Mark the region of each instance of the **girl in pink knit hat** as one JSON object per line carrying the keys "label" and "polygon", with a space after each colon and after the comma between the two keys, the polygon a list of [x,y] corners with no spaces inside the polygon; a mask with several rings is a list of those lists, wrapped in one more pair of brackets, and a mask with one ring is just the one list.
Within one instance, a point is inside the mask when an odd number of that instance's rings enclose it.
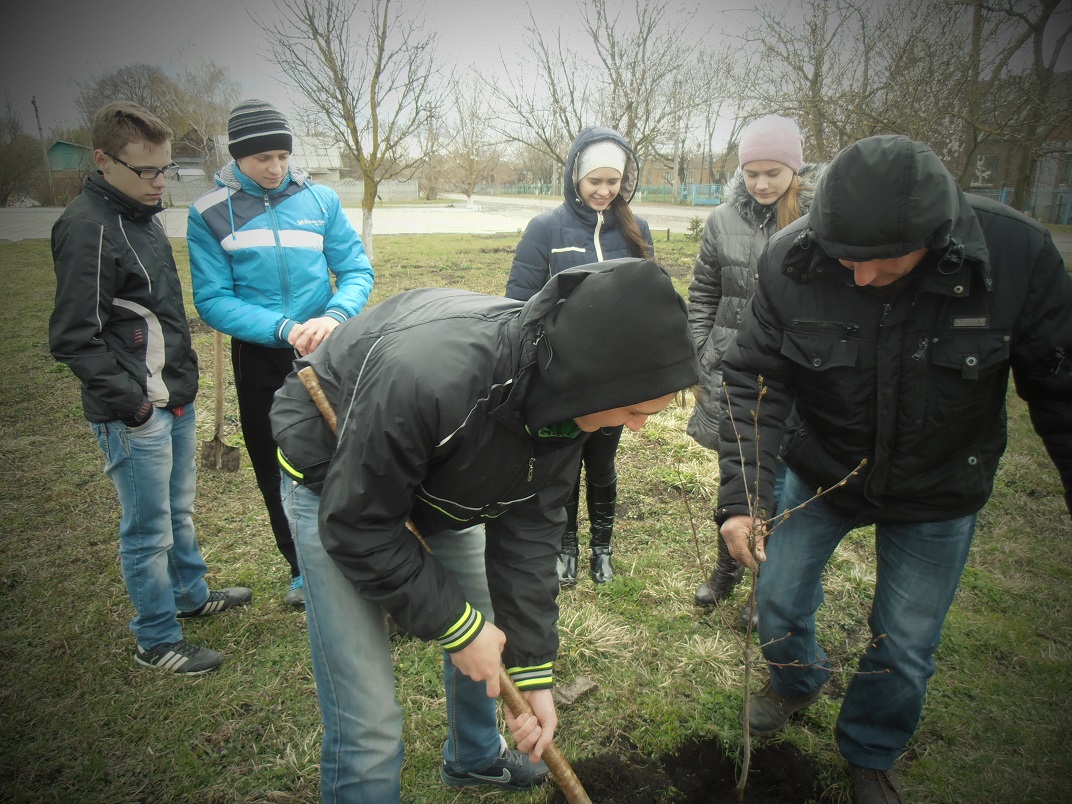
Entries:
{"label": "girl in pink knit hat", "polygon": [[[696,405],[688,425],[688,434],[703,446],[717,450],[719,423],[723,413],[719,395],[722,383],[721,360],[735,338],[744,308],[755,291],[758,259],[772,234],[797,219],[809,208],[820,167],[803,162],[804,140],[795,121],[778,115],[768,115],[751,122],[742,130],[738,150],[740,167],[725,188],[722,203],[711,212],[704,227],[700,252],[694,264],[694,278],[689,290],[689,321],[701,366],[701,382],[696,391]],[[708,580],[699,586],[695,594],[696,605],[709,608],[728,596],[742,576],[742,568],[730,554],[724,540],[719,535],[716,565]],[[779,463],[775,491],[777,497],[785,466]]]}

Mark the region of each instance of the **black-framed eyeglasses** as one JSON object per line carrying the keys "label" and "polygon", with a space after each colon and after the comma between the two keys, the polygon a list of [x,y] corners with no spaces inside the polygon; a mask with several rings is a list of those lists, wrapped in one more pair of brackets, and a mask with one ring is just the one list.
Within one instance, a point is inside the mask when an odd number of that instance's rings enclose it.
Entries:
{"label": "black-framed eyeglasses", "polygon": [[179,165],[175,164],[174,162],[163,168],[141,167],[136,167],[131,165],[114,155],[108,152],[103,152],[109,157],[138,175],[142,179],[151,181],[162,175],[167,179],[175,178],[179,172]]}

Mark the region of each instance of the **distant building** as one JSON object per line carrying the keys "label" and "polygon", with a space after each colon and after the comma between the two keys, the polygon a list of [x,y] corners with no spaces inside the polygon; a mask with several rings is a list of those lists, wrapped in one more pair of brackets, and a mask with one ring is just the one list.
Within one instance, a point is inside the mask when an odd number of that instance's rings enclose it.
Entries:
{"label": "distant building", "polygon": [[92,149],[86,146],[64,141],[56,141],[48,149],[48,159],[50,168],[54,175],[62,173],[84,176],[95,170],[92,158]]}

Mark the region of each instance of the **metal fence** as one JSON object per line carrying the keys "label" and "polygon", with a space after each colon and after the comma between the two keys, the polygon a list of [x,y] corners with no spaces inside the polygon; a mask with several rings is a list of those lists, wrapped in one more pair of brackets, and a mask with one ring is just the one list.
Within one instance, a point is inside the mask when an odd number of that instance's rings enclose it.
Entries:
{"label": "metal fence", "polygon": [[[1066,186],[1056,188],[1037,188],[1029,195],[1027,203],[1019,210],[1043,223],[1069,225],[1072,221],[1072,190]],[[971,189],[972,194],[980,195],[1007,204],[1011,201],[1013,190],[1007,187],[998,189]]]}

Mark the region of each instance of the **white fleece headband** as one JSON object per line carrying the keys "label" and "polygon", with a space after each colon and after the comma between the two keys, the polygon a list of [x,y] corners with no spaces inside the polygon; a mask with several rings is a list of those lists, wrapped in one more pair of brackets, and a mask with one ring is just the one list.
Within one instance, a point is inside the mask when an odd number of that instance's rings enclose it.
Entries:
{"label": "white fleece headband", "polygon": [[608,139],[588,145],[580,154],[577,161],[576,175],[578,181],[583,178],[594,170],[602,168],[611,168],[617,170],[620,175],[624,175],[626,160],[626,152],[616,143]]}

